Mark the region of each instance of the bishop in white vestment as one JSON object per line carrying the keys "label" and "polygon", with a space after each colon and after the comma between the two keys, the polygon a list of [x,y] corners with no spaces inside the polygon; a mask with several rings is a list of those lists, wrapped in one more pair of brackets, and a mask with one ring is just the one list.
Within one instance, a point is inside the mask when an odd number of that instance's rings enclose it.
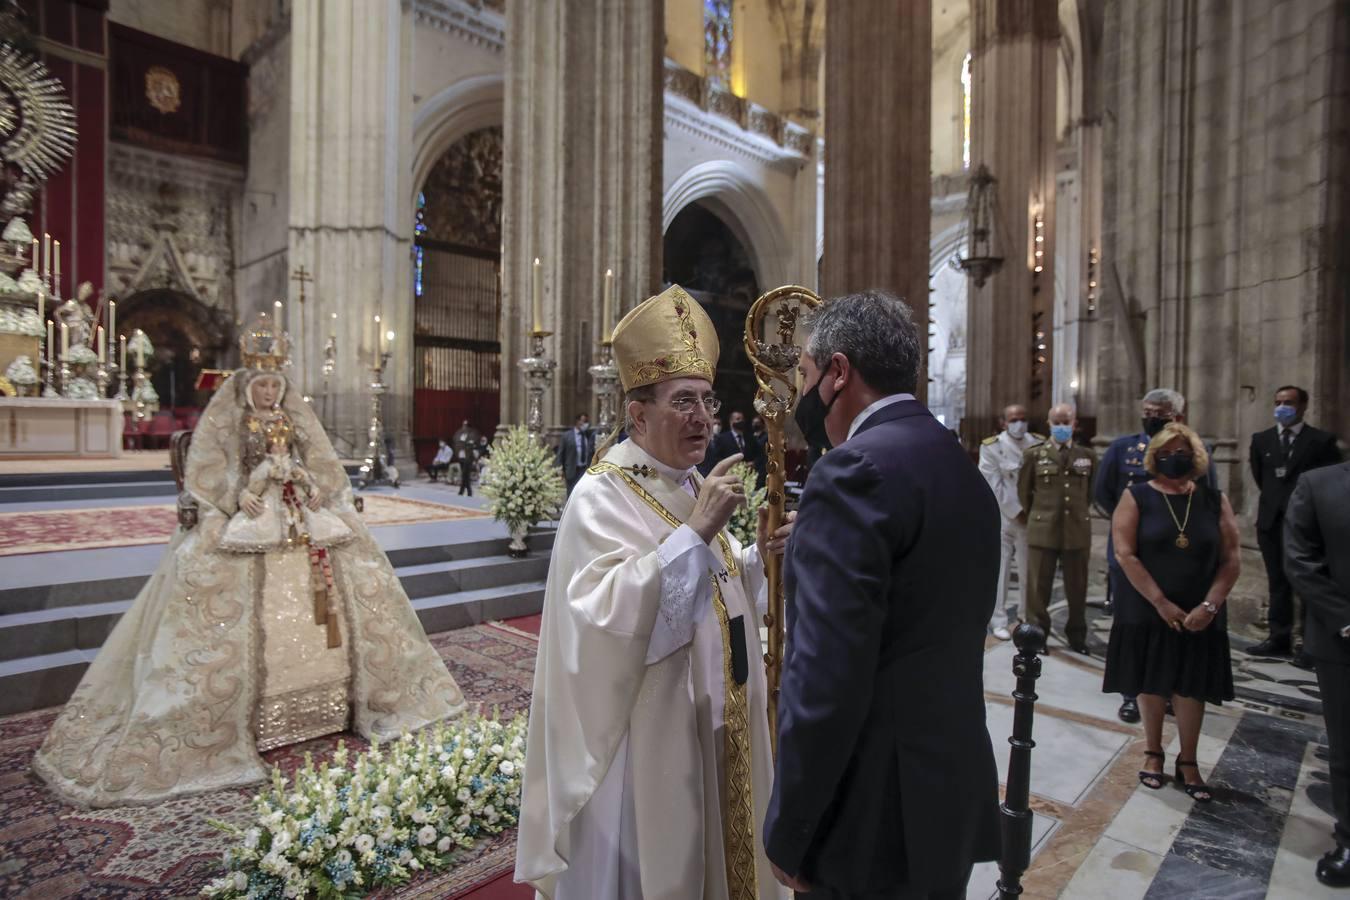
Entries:
{"label": "bishop in white vestment", "polygon": [[602,451],[571,496],[557,534],[547,585],[532,704],[515,877],[551,900],[756,900],[787,897],[764,856],[761,834],[771,788],[772,768],[756,603],[764,581],[759,547],[743,548],[724,528],[741,490],[722,465],[704,481],[693,470],[706,448],[717,403],[711,390],[719,348],[712,324],[696,301],[674,287],[634,308],[616,327],[612,341],[627,399],[630,440]]}

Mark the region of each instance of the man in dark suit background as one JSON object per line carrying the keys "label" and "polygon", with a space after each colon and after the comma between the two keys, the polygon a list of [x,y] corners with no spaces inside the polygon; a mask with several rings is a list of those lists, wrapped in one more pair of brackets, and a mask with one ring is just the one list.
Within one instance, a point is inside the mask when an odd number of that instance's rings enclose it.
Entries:
{"label": "man in dark suit background", "polygon": [[732,411],[728,417],[728,427],[714,434],[703,462],[698,467],[701,473],[705,475],[720,461],[736,454],[742,454],[744,462],[755,466],[762,455],[762,451],[758,442],[748,429],[744,414],[739,411]]}
{"label": "man in dark suit background", "polygon": [[816,463],[808,478],[787,552],[785,575],[788,641],[778,713],[779,732],[775,784],[766,819],[764,847],[780,881],[815,898],[962,898],[974,862],[996,859],[1000,847],[997,774],[985,717],[982,677],[986,625],[992,612],[1000,562],[999,509],[989,487],[949,432],[914,397],[920,370],[920,338],[902,301],[874,290],[835,299],[818,310],[801,364],[804,391],[795,417],[809,444],[837,444]]}
{"label": "man in dark suit background", "polygon": [[563,432],[560,436],[555,458],[557,464],[561,467],[569,496],[577,483],[590,465],[594,448],[588,413],[579,413],[575,419],[573,427]]}
{"label": "man in dark suit background", "polygon": [[1322,857],[1315,872],[1320,882],[1332,887],[1350,887],[1350,462],[1309,472],[1300,478],[1289,499],[1283,528],[1287,574],[1305,606],[1305,650],[1315,662],[1329,744],[1329,766],[1335,824],[1334,833],[1337,847]]}
{"label": "man in dark suit background", "polygon": [[[1260,493],[1257,523],[1257,537],[1267,574],[1269,594],[1269,637],[1250,648],[1249,652],[1256,655],[1287,656],[1292,653],[1292,634],[1294,618],[1293,593],[1285,572],[1282,534],[1285,510],[1300,475],[1310,470],[1340,462],[1341,458],[1334,435],[1308,425],[1304,420],[1309,400],[1309,392],[1297,386],[1287,385],[1277,389],[1274,398],[1275,426],[1252,435],[1249,457],[1252,474]],[[1311,669],[1311,661],[1300,651],[1295,663]]]}

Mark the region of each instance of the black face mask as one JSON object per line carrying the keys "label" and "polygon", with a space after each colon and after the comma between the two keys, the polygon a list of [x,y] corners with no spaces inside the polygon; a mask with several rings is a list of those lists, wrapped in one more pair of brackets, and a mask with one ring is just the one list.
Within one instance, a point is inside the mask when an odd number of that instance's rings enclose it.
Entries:
{"label": "black face mask", "polygon": [[794,419],[810,447],[825,452],[832,448],[825,423],[829,410],[839,395],[837,392],[828,404],[820,398],[819,388],[828,373],[828,367],[826,371],[811,389],[803,393],[794,413]]}
{"label": "black face mask", "polygon": [[1185,452],[1156,457],[1155,465],[1159,474],[1169,478],[1178,479],[1190,475],[1194,467],[1194,454]]}
{"label": "black face mask", "polygon": [[1144,433],[1151,438],[1161,431],[1168,423],[1172,421],[1171,417],[1144,417],[1141,421]]}

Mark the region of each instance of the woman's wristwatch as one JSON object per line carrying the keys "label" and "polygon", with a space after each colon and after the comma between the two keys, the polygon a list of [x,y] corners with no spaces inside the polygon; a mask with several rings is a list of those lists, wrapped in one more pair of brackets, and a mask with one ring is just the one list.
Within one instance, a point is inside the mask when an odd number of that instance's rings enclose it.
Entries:
{"label": "woman's wristwatch", "polygon": [[1204,609],[1212,615],[1217,615],[1219,608],[1211,602],[1205,599],[1201,604]]}

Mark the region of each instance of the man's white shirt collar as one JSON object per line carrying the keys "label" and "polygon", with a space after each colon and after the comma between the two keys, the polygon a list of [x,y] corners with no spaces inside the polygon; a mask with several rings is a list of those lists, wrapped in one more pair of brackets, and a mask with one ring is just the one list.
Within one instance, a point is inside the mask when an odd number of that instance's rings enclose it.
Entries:
{"label": "man's white shirt collar", "polygon": [[882,398],[869,405],[856,416],[850,426],[846,439],[851,439],[864,422],[874,413],[897,402],[916,399],[911,393],[897,393]]}
{"label": "man's white shirt collar", "polygon": [[1278,435],[1282,438],[1285,431],[1290,431],[1297,437],[1306,423],[1300,420],[1300,421],[1290,426],[1286,426],[1282,424],[1277,424],[1278,431]]}

